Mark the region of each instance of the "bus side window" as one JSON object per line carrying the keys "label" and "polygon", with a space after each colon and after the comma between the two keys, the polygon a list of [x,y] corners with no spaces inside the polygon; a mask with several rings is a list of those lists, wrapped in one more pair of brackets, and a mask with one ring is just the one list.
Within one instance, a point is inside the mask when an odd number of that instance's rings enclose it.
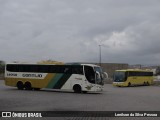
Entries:
{"label": "bus side window", "polygon": [[7,71],[14,72],[18,72],[17,65],[12,65],[8,64],[7,67]]}
{"label": "bus side window", "polygon": [[70,66],[64,66],[64,67],[63,71],[64,69],[63,73],[68,74],[72,74],[72,70]]}
{"label": "bus side window", "polygon": [[83,67],[81,66],[73,66],[72,69],[72,74],[79,74],[83,75]]}
{"label": "bus side window", "polygon": [[63,73],[64,71],[64,67],[60,65],[53,65],[54,66],[51,66],[49,71],[51,72],[49,73]]}

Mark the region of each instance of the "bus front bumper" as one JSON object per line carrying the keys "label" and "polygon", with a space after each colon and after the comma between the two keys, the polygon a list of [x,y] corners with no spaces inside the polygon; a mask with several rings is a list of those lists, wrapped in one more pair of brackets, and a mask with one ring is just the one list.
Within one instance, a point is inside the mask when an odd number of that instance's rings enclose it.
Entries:
{"label": "bus front bumper", "polygon": [[126,86],[125,82],[113,82],[112,85],[115,86]]}

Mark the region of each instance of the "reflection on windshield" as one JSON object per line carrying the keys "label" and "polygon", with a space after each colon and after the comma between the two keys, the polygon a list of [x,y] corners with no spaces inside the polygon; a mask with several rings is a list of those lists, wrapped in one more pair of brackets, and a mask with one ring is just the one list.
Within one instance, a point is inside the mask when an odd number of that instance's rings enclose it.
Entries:
{"label": "reflection on windshield", "polygon": [[102,75],[102,69],[99,67],[94,67],[96,75],[96,83],[101,85],[105,84],[104,83]]}
{"label": "reflection on windshield", "polygon": [[125,82],[126,80],[126,74],[125,73],[127,72],[115,72],[114,75],[114,79],[113,77],[114,82]]}

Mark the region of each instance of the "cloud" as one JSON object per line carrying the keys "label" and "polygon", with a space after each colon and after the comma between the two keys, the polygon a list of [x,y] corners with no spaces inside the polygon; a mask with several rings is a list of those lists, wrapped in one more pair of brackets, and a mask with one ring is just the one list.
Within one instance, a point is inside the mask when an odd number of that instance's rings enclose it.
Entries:
{"label": "cloud", "polygon": [[157,0],[143,0],[139,1],[131,0],[98,0],[87,0],[83,1],[77,0],[29,0],[25,1],[19,0],[7,0],[3,1],[0,1],[0,50],[1,59],[7,61],[38,61],[48,59],[52,59],[67,62],[77,61],[82,62],[99,62],[99,44],[102,44],[102,62],[122,62],[132,64],[140,63],[149,64],[159,64],[160,57],[159,56],[159,48],[160,18],[159,9],[160,2]]}
{"label": "cloud", "polygon": [[117,62],[119,61],[123,62],[136,63],[144,63],[144,62],[148,64],[151,63],[158,63],[160,50],[159,45],[160,43],[159,38],[160,24],[159,22],[155,23],[149,22],[145,22],[132,26],[130,26],[122,31],[116,32],[112,32],[111,34],[101,35],[96,37],[95,40],[97,43],[102,44],[104,51],[102,51],[108,55],[105,55],[104,58],[105,62],[107,59],[107,57],[113,59],[113,61]]}

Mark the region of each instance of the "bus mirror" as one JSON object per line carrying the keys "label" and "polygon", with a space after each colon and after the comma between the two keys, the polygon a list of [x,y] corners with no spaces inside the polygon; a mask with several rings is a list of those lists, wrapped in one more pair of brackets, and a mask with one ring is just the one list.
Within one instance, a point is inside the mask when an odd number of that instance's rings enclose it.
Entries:
{"label": "bus mirror", "polygon": [[105,72],[103,72],[103,77],[104,79],[108,79],[108,74]]}
{"label": "bus mirror", "polygon": [[99,80],[101,79],[100,74],[100,73],[96,71],[96,79]]}

